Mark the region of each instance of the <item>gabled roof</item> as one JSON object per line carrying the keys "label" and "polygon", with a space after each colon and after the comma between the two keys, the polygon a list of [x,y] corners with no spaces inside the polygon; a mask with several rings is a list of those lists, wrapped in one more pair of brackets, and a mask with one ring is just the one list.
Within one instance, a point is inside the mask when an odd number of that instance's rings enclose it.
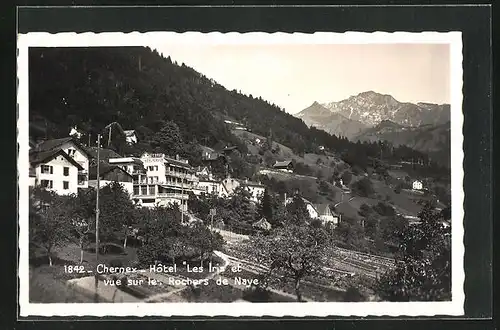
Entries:
{"label": "gabled roof", "polygon": [[288,161],[276,161],[276,163],[272,166],[275,167],[287,167],[292,164],[292,161],[290,160],[286,160]]}
{"label": "gabled roof", "polygon": [[232,151],[238,148],[237,146],[230,146],[223,148],[222,151]]}
{"label": "gabled roof", "polygon": [[262,218],[256,222],[251,225],[254,227],[256,227],[264,229],[268,229],[272,227],[270,223],[263,217],[264,218]]}
{"label": "gabled roof", "polygon": [[[110,149],[104,148],[100,148],[99,151],[99,156],[100,160],[107,160],[111,158],[122,158],[122,156]],[[88,147],[86,149],[91,158],[97,159],[97,147]]]}
{"label": "gabled roof", "polygon": [[319,215],[323,215],[326,214],[328,209],[329,209],[332,214],[332,215],[336,215],[335,214],[331,209],[329,205],[325,203],[321,204],[314,204],[314,208],[315,208]]}
{"label": "gabled roof", "polygon": [[62,156],[72,164],[80,170],[83,170],[84,168],[65,152],[63,150],[59,149],[52,149],[54,150],[50,150],[41,152],[35,151],[31,152],[29,156],[30,162],[31,164],[36,166],[36,165],[48,162],[58,156]]}
{"label": "gabled roof", "polygon": [[91,156],[86,148],[80,145],[76,140],[71,137],[64,137],[66,138],[53,139],[44,141],[40,143],[36,146],[36,151],[38,151],[42,152],[52,150],[61,149],[64,144],[71,142],[88,156]]}
{"label": "gabled roof", "polygon": [[[117,169],[122,172],[128,176],[132,178],[133,176],[122,168],[118,166],[105,163],[101,163],[99,166],[99,170],[100,176],[101,177],[110,172]],[[93,166],[89,168],[89,178],[90,180],[94,180],[98,177],[96,176],[97,170],[97,166]]]}

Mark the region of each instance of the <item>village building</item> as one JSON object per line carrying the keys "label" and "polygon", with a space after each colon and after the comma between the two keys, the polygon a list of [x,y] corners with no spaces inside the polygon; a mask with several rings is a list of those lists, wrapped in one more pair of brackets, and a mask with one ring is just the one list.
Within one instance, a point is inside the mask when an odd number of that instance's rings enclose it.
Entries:
{"label": "village building", "polygon": [[252,228],[253,226],[254,228],[267,231],[271,229],[272,227],[272,226],[264,217],[262,218],[256,222],[252,224]]}
{"label": "village building", "polygon": [[69,136],[74,137],[78,139],[80,139],[84,134],[83,132],[79,130],[75,125],[74,127],[72,127],[69,133]]}
{"label": "village building", "polygon": [[90,156],[90,164],[91,166],[95,166],[97,161],[98,156],[97,155],[99,151],[99,158],[100,162],[106,162],[106,163],[112,158],[121,158],[122,156],[114,151],[114,150],[106,148],[88,147],[87,146],[86,150]]}
{"label": "village building", "polygon": [[293,172],[294,168],[293,162],[290,160],[286,160],[288,161],[276,161],[274,165],[273,166],[274,169],[286,172]]}
{"label": "village building", "polygon": [[416,180],[415,179],[412,183],[412,189],[415,190],[421,190],[423,189],[423,185],[422,181]]}
{"label": "village building", "polygon": [[30,186],[38,186],[61,195],[77,194],[78,190],[81,186],[78,181],[80,173],[84,170],[83,166],[61,149],[47,150],[49,151],[34,152],[30,153],[29,157],[30,165],[29,177]]}
{"label": "village building", "polygon": [[229,177],[221,181],[225,189],[219,196],[224,198],[229,197],[233,195],[237,188],[241,187],[249,192],[251,196],[250,200],[255,203],[258,203],[260,198],[264,194],[265,186],[259,183],[254,182],[247,180],[242,180]]}
{"label": "village building", "polygon": [[136,144],[138,140],[136,135],[135,130],[124,130],[125,135],[126,143],[130,145],[135,144]]}
{"label": "village building", "polygon": [[[311,219],[319,219],[324,225],[331,222],[334,226],[338,225],[339,221],[339,216],[333,212],[328,204],[314,204],[308,200],[304,198],[302,198]],[[288,204],[293,201],[293,197],[289,197],[291,198],[287,198],[285,203]]]}
{"label": "village building", "polygon": [[338,215],[337,215],[333,212],[328,204],[315,204],[314,207],[318,215],[317,218],[319,218],[322,222],[324,224],[330,223],[334,225],[334,226],[338,225],[339,219]]}
{"label": "village building", "polygon": [[80,165],[81,169],[80,168],[76,175],[77,188],[88,188],[88,182],[89,160],[91,159],[91,155],[86,148],[82,146],[71,137],[67,137],[65,138],[55,139],[42,141],[29,151],[31,153],[41,153],[50,151],[53,152],[61,150],[74,160],[74,161]]}
{"label": "village building", "polygon": [[[125,191],[132,197],[133,193],[133,176],[128,172],[120,166],[112,165],[105,163],[101,163],[99,166],[99,187],[101,188],[114,182],[121,184]],[[97,188],[97,167],[90,167],[89,180],[89,186]]]}
{"label": "village building", "polygon": [[144,165],[146,172],[145,174],[139,174],[134,181],[133,194],[133,198],[139,205],[148,207],[161,206],[166,206],[170,204],[177,204],[182,210],[187,211],[187,200],[189,196],[189,192],[193,191],[196,178],[193,168],[189,164],[187,160],[181,160],[178,156],[171,158],[163,154],[153,154],[145,153],[141,156],[141,160]]}
{"label": "village building", "polygon": [[214,194],[220,197],[226,197],[229,195],[225,187],[220,180],[215,180],[211,175],[206,177],[199,177],[195,187],[194,194],[198,196],[198,195],[205,194],[205,195]]}

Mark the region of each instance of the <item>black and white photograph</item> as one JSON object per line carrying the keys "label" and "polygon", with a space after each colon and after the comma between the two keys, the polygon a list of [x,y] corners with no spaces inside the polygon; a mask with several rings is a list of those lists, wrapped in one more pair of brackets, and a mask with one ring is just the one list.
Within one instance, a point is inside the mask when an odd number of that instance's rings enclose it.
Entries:
{"label": "black and white photograph", "polygon": [[462,101],[462,49],[460,32],[332,33],[303,34],[159,32],[155,33],[48,34],[30,33],[19,36],[18,76],[19,82],[19,248],[20,305],[21,315],[217,316],[462,315],[464,296]]}

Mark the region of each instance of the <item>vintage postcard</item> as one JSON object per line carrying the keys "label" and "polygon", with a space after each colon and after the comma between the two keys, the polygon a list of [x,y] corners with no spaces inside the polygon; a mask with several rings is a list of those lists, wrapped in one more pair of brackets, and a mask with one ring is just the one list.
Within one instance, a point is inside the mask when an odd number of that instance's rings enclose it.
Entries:
{"label": "vintage postcard", "polygon": [[21,316],[407,316],[464,315],[463,178],[462,49],[461,32],[383,33],[197,33],[154,32],[150,33],[31,33],[18,35],[19,306]]}

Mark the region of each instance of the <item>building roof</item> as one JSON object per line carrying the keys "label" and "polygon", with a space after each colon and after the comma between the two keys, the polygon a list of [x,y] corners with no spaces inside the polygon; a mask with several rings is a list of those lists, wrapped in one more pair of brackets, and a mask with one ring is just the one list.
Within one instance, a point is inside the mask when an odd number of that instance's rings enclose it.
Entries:
{"label": "building roof", "polygon": [[58,156],[62,156],[72,164],[80,170],[83,170],[84,168],[65,152],[63,150],[59,149],[52,149],[54,150],[42,151],[43,152],[36,151],[30,152],[29,156],[30,162],[33,166],[34,165],[45,163],[53,159]]}
{"label": "building roof", "polygon": [[[103,148],[99,148],[99,156],[100,160],[108,160],[111,158],[121,158],[123,157],[111,149]],[[97,159],[97,147],[86,147],[87,151],[89,154],[91,158]]]}
{"label": "building roof", "polygon": [[221,150],[225,152],[228,151],[232,151],[237,149],[239,147],[235,146],[229,146],[224,148]]}
{"label": "building roof", "polygon": [[135,135],[135,130],[124,130],[124,132],[127,137]]}
{"label": "building roof", "polygon": [[329,204],[324,203],[322,204],[314,204],[314,208],[315,208],[319,215],[323,215],[326,214],[328,209],[329,209],[332,214],[332,215],[336,215],[335,214],[331,209],[329,205]]}
{"label": "building roof", "polygon": [[187,169],[192,169],[192,167],[187,163],[180,160],[177,160],[169,157],[165,157],[165,161],[170,164],[175,165],[181,167],[183,167]]}
{"label": "building roof", "polygon": [[118,158],[109,158],[108,161],[111,165],[111,163],[116,164],[128,163],[132,163],[140,165],[143,165],[143,162],[137,157],[122,157]]}
{"label": "building roof", "polygon": [[76,140],[71,137],[66,137],[64,138],[46,140],[38,144],[35,149],[40,152],[52,150],[61,149],[64,144],[71,142],[77,147],[87,154],[87,156],[91,156],[86,148],[79,144]]}
{"label": "building roof", "polygon": [[286,160],[288,161],[276,161],[276,163],[272,166],[275,167],[288,167],[289,165],[293,165],[292,161],[290,160]]}
{"label": "building roof", "polygon": [[272,227],[270,223],[263,217],[264,218],[262,218],[256,222],[251,225],[254,227],[256,227],[264,229],[268,229]]}
{"label": "building roof", "polygon": [[204,152],[209,152],[207,153],[215,152],[215,150],[214,149],[207,146],[200,145],[201,150]]}
{"label": "building roof", "polygon": [[[99,165],[99,169],[100,177],[101,177],[110,172],[116,169],[124,173],[129,177],[133,177],[132,175],[120,167],[115,165],[111,165],[106,163],[102,163]],[[89,180],[94,180],[98,177],[96,176],[97,170],[97,166],[91,166],[89,169]]]}

